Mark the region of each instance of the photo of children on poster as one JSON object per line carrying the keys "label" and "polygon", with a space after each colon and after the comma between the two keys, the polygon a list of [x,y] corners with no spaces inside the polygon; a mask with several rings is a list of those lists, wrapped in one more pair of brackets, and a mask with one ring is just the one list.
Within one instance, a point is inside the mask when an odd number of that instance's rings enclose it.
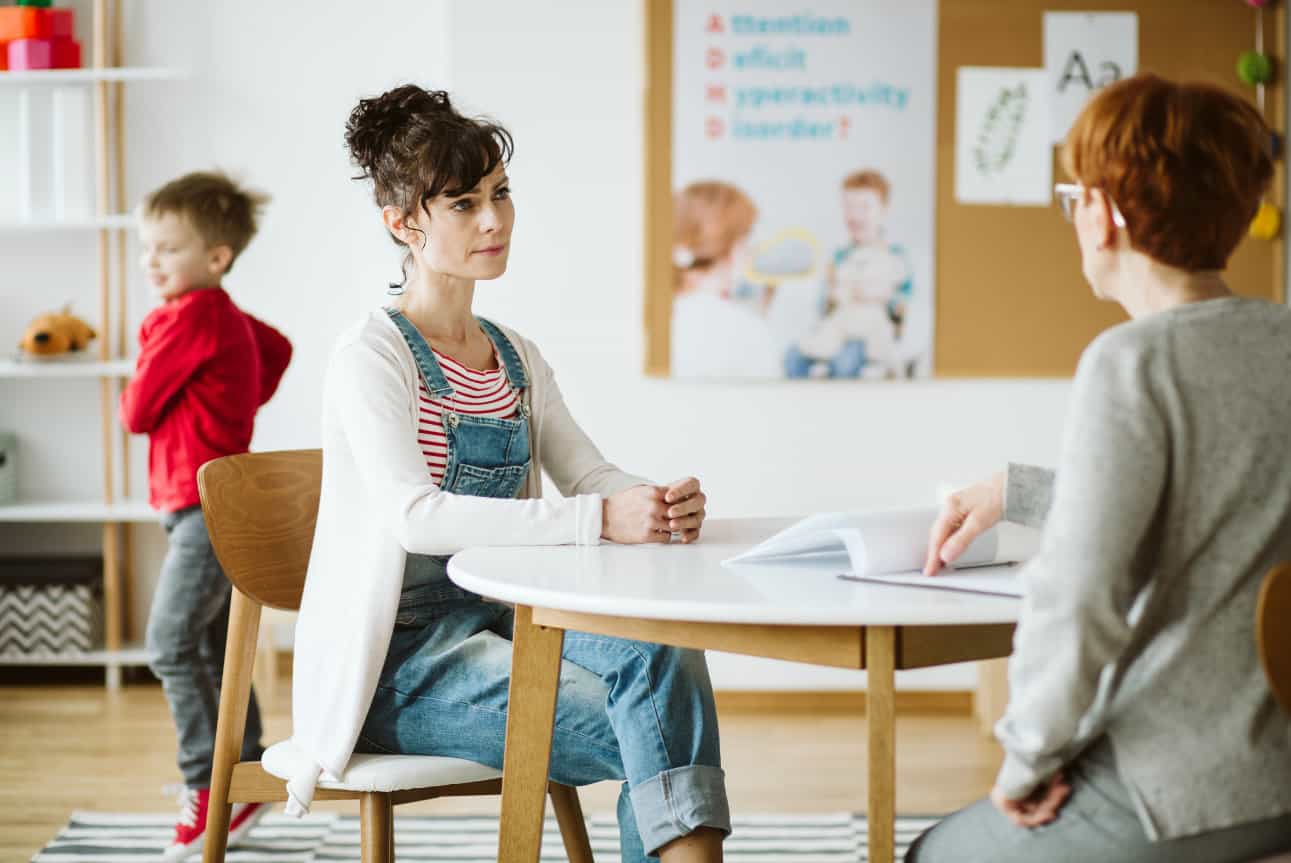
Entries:
{"label": "photo of children on poster", "polygon": [[674,22],[672,175],[674,203],[671,294],[670,367],[675,378],[838,379],[881,380],[927,376],[932,368],[935,121],[935,7],[932,0],[893,4],[881,0],[817,2],[788,13],[776,0],[676,0]]}

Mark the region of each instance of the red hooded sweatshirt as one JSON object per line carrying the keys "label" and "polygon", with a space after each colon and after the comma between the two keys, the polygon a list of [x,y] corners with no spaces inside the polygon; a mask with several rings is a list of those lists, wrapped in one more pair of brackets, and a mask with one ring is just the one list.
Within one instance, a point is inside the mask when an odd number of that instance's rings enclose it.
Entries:
{"label": "red hooded sweatshirt", "polygon": [[140,350],[135,375],[121,395],[120,419],[129,432],[149,434],[149,482],[151,507],[168,513],[200,503],[195,473],[207,461],[227,455],[247,452],[252,436],[256,411],[273,395],[292,355],[291,344],[280,332],[240,310],[221,287],[195,289],[155,309],[143,320],[139,335]]}

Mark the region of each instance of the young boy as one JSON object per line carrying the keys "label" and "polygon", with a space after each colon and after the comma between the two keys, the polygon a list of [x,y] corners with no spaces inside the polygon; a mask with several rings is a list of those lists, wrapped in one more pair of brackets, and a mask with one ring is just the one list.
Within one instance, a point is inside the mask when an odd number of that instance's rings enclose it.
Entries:
{"label": "young boy", "polygon": [[[257,410],[272,396],[291,357],[291,345],[281,333],[238,309],[220,283],[256,232],[257,215],[268,198],[242,189],[219,173],[192,173],[171,182],[147,196],[138,210],[143,270],[162,303],[141,323],[136,374],[120,397],[120,418],[130,433],[148,433],[150,504],[160,512],[169,543],[148,620],[147,643],[152,671],[160,678],[177,731],[179,767],[185,783],[181,813],[165,860],[181,860],[199,851],[204,837],[231,588],[213,553],[200,505],[195,473],[207,460],[248,451]],[[253,692],[241,759],[254,761],[262,754],[260,714]],[[267,808],[264,804],[234,805],[230,827],[230,843],[243,837]]]}
{"label": "young boy", "polygon": [[821,372],[830,377],[880,377],[901,371],[898,353],[898,337],[912,289],[910,267],[903,249],[886,241],[886,221],[891,189],[886,177],[875,170],[862,170],[849,175],[842,184],[842,202],[849,243],[835,253],[822,302],[823,315],[814,328],[789,349],[786,359],[787,377],[809,377]]}

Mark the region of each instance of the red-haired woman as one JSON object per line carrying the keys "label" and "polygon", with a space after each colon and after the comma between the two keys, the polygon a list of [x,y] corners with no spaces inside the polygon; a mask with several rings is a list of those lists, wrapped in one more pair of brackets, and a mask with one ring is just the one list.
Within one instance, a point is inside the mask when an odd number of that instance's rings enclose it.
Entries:
{"label": "red-haired woman", "polygon": [[723,181],[700,181],[689,184],[677,193],[674,200],[673,297],[670,336],[670,369],[673,376],[687,378],[774,378],[780,375],[777,359],[779,349],[765,316],[766,287],[750,285],[744,277],[752,258],[750,239],[758,214],[752,199],[742,189]]}
{"label": "red-haired woman", "polygon": [[1075,379],[1057,475],[1018,465],[951,498],[932,532],[927,573],[956,558],[976,534],[1001,519],[1044,527],[1041,551],[1023,570],[1025,597],[1010,666],[1010,702],[996,732],[1006,756],[990,797],[951,816],[917,839],[906,861],[1164,863],[1244,861],[1291,848],[1291,722],[1271,696],[1253,645],[1254,609],[1262,576],[1276,563],[1291,557],[1291,309],[1234,295],[1222,274],[1271,181],[1270,133],[1254,108],[1224,90],[1141,75],[1108,87],[1089,102],[1067,137],[1062,159],[1074,183],[1057,188],[1064,213],[1075,225],[1084,274],[1097,297],[1118,302],[1133,320],[1104,331],[1083,353]]}

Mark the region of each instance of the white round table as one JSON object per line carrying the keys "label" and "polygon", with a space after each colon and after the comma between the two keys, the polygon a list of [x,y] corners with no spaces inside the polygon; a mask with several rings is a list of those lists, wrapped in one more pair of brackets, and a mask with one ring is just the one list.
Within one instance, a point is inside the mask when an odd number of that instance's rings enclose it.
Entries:
{"label": "white round table", "polygon": [[499,861],[538,861],[561,647],[565,629],[675,645],[867,670],[869,860],[890,863],[894,855],[895,789],[895,670],[1008,656],[1021,602],[1007,597],[849,581],[837,577],[846,565],[837,560],[728,566],[721,563],[792,523],[782,518],[707,521],[701,542],[693,544],[470,548],[454,556],[447,565],[450,578],[464,589],[517,606],[504,771]]}
{"label": "white round table", "polygon": [[725,566],[721,563],[793,523],[791,519],[726,519],[706,522],[701,542],[686,545],[676,542],[669,544],[527,547],[484,547],[465,550],[452,558],[447,569],[453,582],[468,590],[515,604],[591,614],[723,623],[834,626],[1015,623],[1019,604],[1016,599],[957,591],[915,589],[847,581],[837,577],[847,566],[836,558],[818,562],[754,563]]}

